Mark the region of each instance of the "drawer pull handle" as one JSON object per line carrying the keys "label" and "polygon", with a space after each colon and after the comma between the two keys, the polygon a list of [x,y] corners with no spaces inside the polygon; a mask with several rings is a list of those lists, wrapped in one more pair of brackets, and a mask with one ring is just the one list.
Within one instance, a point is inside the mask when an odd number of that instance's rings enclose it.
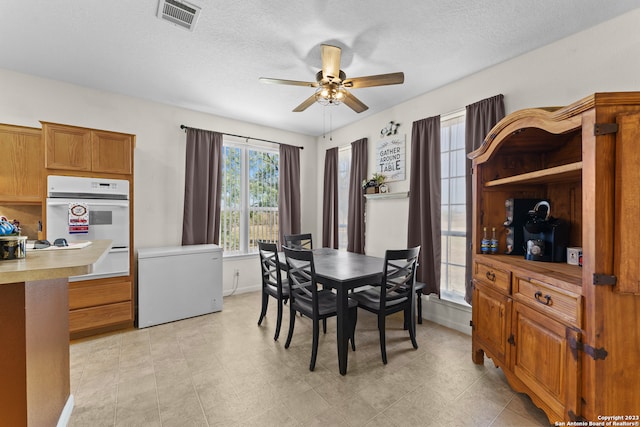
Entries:
{"label": "drawer pull handle", "polygon": [[486,274],[487,279],[495,282],[496,278],[496,276],[494,272],[487,271]]}
{"label": "drawer pull handle", "polygon": [[[541,291],[537,291],[534,296],[537,301],[545,305],[551,305],[551,296],[549,295],[548,294],[543,296],[542,292]],[[543,300],[542,298],[544,298],[544,302]]]}

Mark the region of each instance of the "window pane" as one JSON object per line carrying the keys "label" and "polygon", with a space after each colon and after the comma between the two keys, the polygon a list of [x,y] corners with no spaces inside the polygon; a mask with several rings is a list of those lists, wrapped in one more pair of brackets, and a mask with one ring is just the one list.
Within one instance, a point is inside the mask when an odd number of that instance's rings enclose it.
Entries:
{"label": "window pane", "polygon": [[466,236],[449,236],[449,263],[463,266],[465,265],[466,253]]}
{"label": "window pane", "polygon": [[278,224],[277,220],[278,208],[278,154],[263,151],[249,150],[249,218],[248,253],[257,252],[257,240],[277,241],[278,237]]}
{"label": "window pane", "polygon": [[450,153],[448,151],[446,152],[442,152],[441,155],[441,176],[442,178],[449,177],[450,175],[450,163],[449,165],[450,160],[449,155],[450,157]]}
{"label": "window pane", "polygon": [[456,123],[452,125],[451,138],[451,150],[460,149],[465,149],[465,132],[464,115],[463,117],[452,120]]}
{"label": "window pane", "polygon": [[454,178],[450,179],[450,193],[451,191],[450,199],[450,203],[460,204],[464,204],[466,199],[466,194],[465,179],[463,176],[458,178]]}
{"label": "window pane", "polygon": [[460,233],[466,233],[466,205],[450,205],[449,210],[451,217],[450,224],[450,231]]}
{"label": "window pane", "polygon": [[246,253],[257,252],[257,240],[277,241],[278,236],[278,179],[279,157],[277,151],[265,150],[223,144],[220,243],[225,256]]}
{"label": "window pane", "polygon": [[347,232],[348,222],[349,190],[349,185],[351,158],[351,148],[349,145],[348,148],[339,149],[338,162],[338,231],[339,249],[344,249],[346,250],[348,242],[348,236]]}
{"label": "window pane", "polygon": [[456,150],[451,152],[451,176],[459,176],[464,177],[466,172],[466,155],[464,150]]}
{"label": "window pane", "polygon": [[448,120],[441,121],[441,138],[448,140],[442,142],[441,163],[441,188],[442,192],[441,203],[442,248],[441,269],[441,297],[458,302],[463,301],[465,290],[466,232],[466,188],[465,184],[466,166],[466,155],[464,149],[464,115]]}

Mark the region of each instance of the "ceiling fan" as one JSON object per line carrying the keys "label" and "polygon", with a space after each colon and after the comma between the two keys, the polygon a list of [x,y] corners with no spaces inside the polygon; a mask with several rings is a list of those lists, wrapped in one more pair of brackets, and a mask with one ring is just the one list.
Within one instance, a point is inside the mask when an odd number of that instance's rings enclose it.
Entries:
{"label": "ceiling fan", "polygon": [[368,87],[399,84],[404,83],[404,74],[400,72],[352,78],[347,78],[345,73],[340,69],[341,49],[335,46],[322,44],[321,49],[322,70],[317,72],[315,82],[296,81],[261,77],[259,80],[264,83],[312,87],[317,88],[314,94],[308,98],[295,108],[293,112],[302,112],[315,102],[325,105],[336,105],[341,103],[345,104],[357,113],[363,112],[369,108],[346,89],[354,89]]}

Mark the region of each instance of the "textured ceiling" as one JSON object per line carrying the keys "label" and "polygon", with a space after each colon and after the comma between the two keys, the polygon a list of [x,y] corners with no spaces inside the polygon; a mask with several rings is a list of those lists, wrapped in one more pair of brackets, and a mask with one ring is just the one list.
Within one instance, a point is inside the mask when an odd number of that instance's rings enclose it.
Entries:
{"label": "textured ceiling", "polygon": [[[315,136],[323,133],[323,108],[331,108],[332,126],[338,128],[478,71],[597,24],[638,7],[638,0],[485,0],[398,0],[392,1],[316,0],[298,1],[270,0],[190,0],[203,9],[195,29],[191,32],[156,18],[158,0],[26,0],[18,1],[0,0],[0,67],[25,73],[123,94]],[[400,71],[405,73],[404,85],[355,89],[352,93],[370,107],[365,113],[357,114],[345,106],[325,107],[315,104],[302,113],[293,113],[292,109],[313,93],[314,88],[260,84],[259,77],[312,81],[320,66],[320,43],[334,44],[343,48],[341,67],[349,78]]]}

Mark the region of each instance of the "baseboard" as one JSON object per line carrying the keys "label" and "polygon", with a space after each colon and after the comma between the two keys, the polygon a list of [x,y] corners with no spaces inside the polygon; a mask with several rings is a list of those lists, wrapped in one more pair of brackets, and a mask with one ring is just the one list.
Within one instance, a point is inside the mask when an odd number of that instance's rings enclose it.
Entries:
{"label": "baseboard", "polygon": [[72,394],[70,394],[64,407],[62,411],[56,427],[65,427],[68,425],[74,406],[74,398]]}
{"label": "baseboard", "polygon": [[423,306],[422,310],[423,318],[430,321],[466,334],[471,336],[471,328],[470,324],[471,318],[471,307],[440,299],[433,295],[423,296]]}

